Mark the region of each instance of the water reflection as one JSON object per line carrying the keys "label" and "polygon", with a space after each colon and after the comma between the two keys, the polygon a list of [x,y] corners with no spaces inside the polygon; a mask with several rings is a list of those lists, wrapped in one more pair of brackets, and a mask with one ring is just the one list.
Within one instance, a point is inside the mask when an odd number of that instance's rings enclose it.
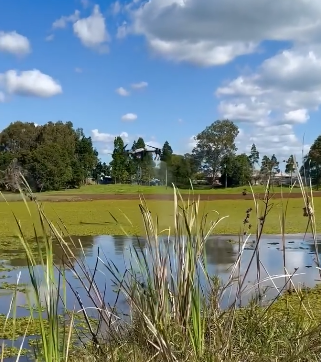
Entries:
{"label": "water reflection", "polygon": [[[53,258],[54,263],[58,266],[62,265],[63,261],[69,258],[73,259],[78,259],[83,258],[83,250],[87,257],[91,257],[94,249],[95,237],[91,236],[79,237],[72,236],[72,237],[65,240],[66,244],[63,250],[60,244],[57,240],[52,240]],[[0,243],[0,254],[1,260],[5,260],[7,264],[11,267],[22,268],[27,266],[27,260],[25,255],[25,251],[19,240],[15,242],[5,243],[6,242]],[[38,249],[35,240],[30,240],[30,245],[36,252],[34,253],[38,254]],[[44,256],[45,254],[45,244],[40,248]]]}
{"label": "water reflection", "polygon": [[[129,264],[131,257],[131,248],[147,247],[143,238],[120,236],[81,237],[82,246],[86,257],[85,263],[92,269],[97,261],[98,249],[102,258],[112,261],[118,269],[120,274],[124,273]],[[313,242],[291,237],[286,242],[286,265],[288,272],[293,273],[296,269],[298,274],[294,279],[294,283],[304,283],[309,286],[313,286],[318,277],[318,273],[313,260],[315,249]],[[238,245],[229,241],[230,237],[213,238],[206,243],[206,251],[208,271],[211,275],[218,275],[222,281],[228,281],[232,264],[236,261],[238,253]],[[281,239],[277,237],[262,239],[260,249],[260,255],[262,266],[262,279],[268,276],[264,270],[264,267],[270,275],[283,275],[283,259]],[[0,254],[8,256],[13,252],[13,257],[7,264],[18,268],[10,272],[0,273],[9,277],[8,282],[15,282],[17,271],[22,270],[21,284],[29,282],[26,264],[26,259],[23,255],[23,249],[21,248],[0,245]],[[114,304],[115,294],[111,292],[114,288],[111,276],[104,264],[100,262],[95,278],[96,283],[101,290],[107,289],[106,303]],[[80,282],[74,278],[70,271],[67,276],[75,289],[82,297],[84,305],[92,304]],[[250,242],[243,254],[240,270],[243,277],[253,253],[253,244]],[[11,297],[11,291],[0,289],[0,297],[2,301],[0,305],[0,313],[6,313]],[[72,254],[79,258],[84,258],[77,236],[68,242]],[[63,252],[59,244],[53,243],[54,263],[59,266],[62,262]],[[245,285],[252,285],[256,280],[256,266],[254,262],[248,273]],[[18,293],[18,304],[23,305],[27,303],[26,294],[32,301],[32,288],[28,286],[26,293]],[[76,301],[75,295],[70,291],[67,298],[68,308],[73,308]],[[284,278],[275,280],[276,285],[280,287],[284,284]],[[127,301],[123,298],[118,301],[120,306],[125,307]],[[43,294],[46,290],[45,283],[39,287]],[[21,310],[19,315],[27,315],[29,311]],[[81,274],[80,268],[76,266],[77,271]],[[321,244],[318,251],[321,252]],[[267,281],[266,285],[272,283]],[[231,296],[235,292],[231,291]],[[228,302],[224,300],[223,304]]]}

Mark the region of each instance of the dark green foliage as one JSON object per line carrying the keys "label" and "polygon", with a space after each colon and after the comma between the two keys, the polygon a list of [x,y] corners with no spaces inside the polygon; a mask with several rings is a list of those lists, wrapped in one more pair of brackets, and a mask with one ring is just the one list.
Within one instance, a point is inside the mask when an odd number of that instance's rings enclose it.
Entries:
{"label": "dark green foliage", "polygon": [[181,155],[177,155],[173,154],[172,156],[171,167],[170,169],[171,173],[174,183],[176,183],[180,185],[188,185],[190,181],[189,181],[193,174],[193,172],[190,161],[187,157]]}
{"label": "dark green foliage", "polygon": [[[140,183],[148,183],[150,179],[154,178],[154,172],[155,164],[152,153],[146,153],[142,159],[138,158],[131,160],[130,165],[130,172],[133,177],[133,179]],[[138,140],[133,142],[132,151],[140,148],[145,148],[146,146],[143,138],[139,136]]]}
{"label": "dark green foliage", "polygon": [[304,157],[303,164],[303,170],[302,170],[306,177],[311,178],[312,183],[317,186],[318,190],[321,183],[321,136],[318,136],[317,138],[312,145],[310,149],[308,154]]}
{"label": "dark green foliage", "polygon": [[294,157],[295,156],[291,155],[286,162],[285,173],[289,174],[293,174],[294,173],[296,169],[296,165],[298,165],[298,162],[295,163]]}
{"label": "dark green foliage", "polygon": [[118,183],[122,183],[129,179],[128,166],[128,158],[126,154],[124,152],[124,143],[123,139],[119,136],[115,138],[114,143],[114,150],[112,155],[112,159],[113,159],[110,164],[111,168],[111,174],[115,181],[115,183],[120,182]]}
{"label": "dark green foliage", "polygon": [[104,162],[99,161],[94,169],[92,173],[94,180],[98,181],[101,176],[111,176],[111,166],[107,164]]}
{"label": "dark green foliage", "polygon": [[232,187],[246,185],[251,181],[252,175],[252,166],[249,159],[248,155],[244,154],[227,156],[222,160],[221,169],[221,175],[220,182],[225,185],[225,181],[227,181],[227,187]]}
{"label": "dark green foliage", "polygon": [[275,174],[280,172],[279,163],[279,162],[276,157],[274,153],[271,158],[271,165],[270,165],[272,173]]}
{"label": "dark green foliage", "polygon": [[171,163],[171,159],[173,154],[173,151],[168,141],[165,141],[165,142],[162,148],[162,154],[160,160],[164,162],[168,165]]}
{"label": "dark green foliage", "polygon": [[90,176],[98,161],[98,153],[93,147],[91,138],[85,136],[82,129],[75,130],[71,122],[64,123],[60,121],[55,123],[50,122],[42,126],[36,126],[32,123],[24,123],[20,121],[12,123],[0,133],[0,143],[5,150],[0,152],[0,169],[1,173],[0,186],[3,188],[9,185],[5,178],[6,171],[14,158],[24,172],[26,179],[35,191],[56,190],[72,187],[78,187],[85,182],[86,178]]}
{"label": "dark green foliage", "polygon": [[262,175],[268,176],[272,176],[276,173],[280,172],[279,166],[279,162],[276,157],[274,153],[271,158],[265,155],[263,156],[261,164],[261,171]]}
{"label": "dark green foliage", "polygon": [[252,144],[251,151],[250,150],[250,155],[248,157],[249,161],[251,165],[252,169],[254,169],[256,164],[258,164],[260,156],[260,155],[257,149],[255,144]]}

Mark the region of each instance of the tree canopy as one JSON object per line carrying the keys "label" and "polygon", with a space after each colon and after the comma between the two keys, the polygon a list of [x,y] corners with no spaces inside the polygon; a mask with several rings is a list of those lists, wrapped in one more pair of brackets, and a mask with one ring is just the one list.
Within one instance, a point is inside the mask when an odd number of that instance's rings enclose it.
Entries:
{"label": "tree canopy", "polygon": [[37,126],[33,123],[26,123],[18,121],[11,124],[0,133],[0,142],[2,150],[0,153],[0,167],[1,175],[0,184],[2,188],[14,188],[13,182],[8,182],[8,171],[14,161],[23,171],[27,180],[34,190],[57,190],[70,187],[79,187],[91,173],[98,162],[98,152],[94,149],[91,138],[85,136],[82,129],[74,129],[71,122],[64,123],[60,121],[55,123],[49,122],[42,126]]}
{"label": "tree canopy", "polygon": [[198,163],[206,174],[211,177],[213,183],[221,166],[222,161],[224,157],[234,155],[237,150],[235,143],[235,140],[239,132],[238,127],[232,122],[228,120],[217,120],[205,129],[195,137],[196,145],[193,150],[193,154]]}

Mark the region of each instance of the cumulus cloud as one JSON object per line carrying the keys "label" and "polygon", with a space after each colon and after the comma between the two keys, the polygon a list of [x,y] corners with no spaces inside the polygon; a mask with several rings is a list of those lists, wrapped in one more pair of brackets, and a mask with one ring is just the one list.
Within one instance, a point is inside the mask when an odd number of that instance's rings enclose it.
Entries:
{"label": "cumulus cloud", "polygon": [[[295,125],[307,123],[310,118],[310,112],[316,111],[321,104],[321,45],[313,44],[309,46],[295,45],[290,49],[284,50],[266,60],[254,70],[222,84],[214,93],[220,100],[218,109],[222,117],[241,123],[251,124],[252,139],[246,147],[250,148],[250,142],[261,142],[262,149],[270,148],[275,153],[286,157],[286,153],[295,154],[297,158],[301,158],[302,147],[306,150],[307,146],[303,146],[301,141],[295,134]],[[281,129],[287,131],[286,135],[280,136]]]}
{"label": "cumulus cloud", "polygon": [[292,125],[286,124],[282,125],[277,125],[266,127],[257,127],[242,131],[237,138],[237,146],[240,152],[244,152],[249,153],[252,144],[255,143],[260,154],[260,156],[266,155],[270,157],[275,154],[280,162],[287,158],[292,154],[296,157],[297,161],[301,164],[302,150],[305,155],[308,151],[311,145],[305,144],[296,136]]}
{"label": "cumulus cloud", "polygon": [[122,25],[118,26],[116,36],[117,39],[122,39],[126,37],[128,32],[128,28],[126,20]]}
{"label": "cumulus cloud", "polygon": [[132,21],[130,28],[131,33],[144,36],[150,48],[156,53],[168,59],[175,61],[184,61],[203,66],[211,66],[225,64],[239,56],[257,51],[264,40],[285,41],[293,42],[302,44],[319,43],[321,38],[321,24],[319,20],[321,15],[321,3],[317,0],[298,0],[294,3],[290,0],[285,0],[281,3],[265,0],[258,2],[254,0],[245,0],[241,2],[215,0],[210,1],[206,0],[152,0],[133,7],[130,9]]}
{"label": "cumulus cloud", "polygon": [[62,17],[54,21],[53,25],[52,23],[52,28],[55,29],[65,29],[68,24],[69,23],[73,23],[77,21],[79,19],[80,15],[80,11],[78,10],[77,9],[74,13],[68,16],[60,16]]}
{"label": "cumulus cloud", "polygon": [[263,102],[258,101],[255,97],[251,97],[247,102],[243,102],[232,104],[234,103],[221,101],[218,108],[223,117],[235,121],[262,124],[267,123],[267,120],[271,112],[269,105]]}
{"label": "cumulus cloud", "polygon": [[310,118],[306,109],[297,109],[299,110],[290,111],[286,113],[285,112],[284,118],[285,120],[290,122],[293,123],[304,123]]}
{"label": "cumulus cloud", "polygon": [[122,132],[119,134],[114,134],[99,132],[99,130],[98,129],[94,129],[91,131],[92,139],[92,140],[96,142],[113,143],[115,138],[118,136],[122,137],[124,140],[124,141],[128,140],[129,135],[128,134],[127,132]]}
{"label": "cumulus cloud", "polygon": [[31,46],[29,41],[28,38],[20,34],[15,31],[10,32],[6,32],[0,31],[0,52],[4,52],[9,53],[16,55],[23,55],[27,54],[31,52]]}
{"label": "cumulus cloud", "polygon": [[136,114],[132,113],[128,113],[126,114],[121,117],[122,121],[133,121],[137,119],[139,117]]}
{"label": "cumulus cloud", "polygon": [[[309,121],[311,112],[317,110],[321,104],[321,10],[321,3],[316,0],[299,0],[294,3],[289,0],[285,0],[281,3],[264,0],[245,0],[241,2],[214,0],[151,0],[143,3],[132,3],[127,9],[130,13],[130,22],[126,26],[126,34],[144,35],[149,48],[159,56],[175,62],[187,62],[199,66],[214,66],[226,64],[240,56],[264,50],[265,41],[276,41],[280,44],[288,44],[285,49],[265,60],[256,69],[247,69],[234,79],[227,80],[216,89],[215,95],[218,99],[218,110],[221,117],[230,119],[238,123],[242,130],[237,140],[240,150],[249,150],[253,142],[258,143],[262,153],[270,154],[275,153],[285,157],[292,153],[300,156],[302,147],[306,150],[308,145],[302,146],[302,142],[295,134],[295,126]],[[184,143],[192,145],[193,141],[188,142]]]}
{"label": "cumulus cloud", "polygon": [[15,70],[10,70],[4,73],[0,74],[0,86],[4,89],[6,93],[18,95],[23,96],[31,96],[44,98],[48,98],[62,93],[62,86],[55,80],[50,76],[41,72],[36,69],[32,70],[19,72]]}
{"label": "cumulus cloud", "polygon": [[73,25],[73,29],[75,34],[80,40],[84,46],[91,48],[103,53],[108,51],[108,47],[106,43],[111,39],[106,28],[105,19],[102,14],[98,5],[95,5],[92,13],[89,17],[80,19],[76,21]]}
{"label": "cumulus cloud", "polygon": [[119,1],[118,0],[116,1],[114,3],[113,2],[111,6],[112,12],[112,14],[115,15],[119,14],[121,10],[121,5]]}
{"label": "cumulus cloud", "polygon": [[148,85],[148,83],[144,81],[137,83],[130,84],[132,85],[130,86],[134,89],[142,89],[147,87]]}
{"label": "cumulus cloud", "polygon": [[130,92],[125,89],[126,88],[120,87],[116,89],[116,93],[120,95],[121,96],[126,96],[130,95]]}

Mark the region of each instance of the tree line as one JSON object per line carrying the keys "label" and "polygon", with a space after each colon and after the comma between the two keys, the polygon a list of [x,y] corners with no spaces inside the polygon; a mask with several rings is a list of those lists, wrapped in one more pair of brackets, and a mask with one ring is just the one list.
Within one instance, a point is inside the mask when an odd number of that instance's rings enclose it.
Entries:
{"label": "tree line", "polygon": [[82,129],[74,129],[71,122],[64,123],[60,121],[55,123],[51,122],[41,126],[37,126],[33,123],[22,122],[18,121],[11,124],[0,133],[0,144],[1,148],[0,157],[0,186],[2,190],[5,189],[14,190],[17,186],[16,182],[18,173],[22,173],[33,190],[38,191],[57,190],[65,188],[72,188],[79,187],[91,173],[98,163],[98,152],[94,149],[91,137],[86,137]]}
{"label": "tree line", "polygon": [[[288,159],[279,161],[275,154],[262,156],[254,143],[251,148],[249,154],[237,152],[236,141],[239,131],[237,125],[229,120],[217,120],[207,127],[194,138],[196,144],[191,153],[187,153],[183,155],[175,154],[169,142],[165,141],[162,148],[161,162],[155,162],[150,152],[142,159],[129,159],[124,152],[124,140],[119,136],[115,138],[112,159],[109,164],[100,160],[97,150],[93,146],[91,137],[87,137],[81,129],[74,129],[72,122],[50,122],[41,126],[37,126],[33,123],[17,122],[12,123],[0,133],[0,189],[6,189],[14,187],[14,180],[18,172],[22,172],[30,185],[35,191],[55,190],[78,187],[85,183],[88,177],[98,180],[103,176],[110,176],[115,183],[130,183],[134,182],[149,184],[152,179],[156,178],[169,184],[174,183],[178,186],[189,186],[190,179],[213,185],[218,179],[223,186],[231,187],[246,185],[251,181],[264,180],[280,172],[280,162],[285,162],[285,173],[292,175],[296,168],[294,157],[290,155]],[[319,185],[321,180],[321,136],[319,136],[309,150],[300,169],[302,176],[309,177],[315,185]],[[144,140],[141,136],[131,146],[132,150],[146,147]]]}

